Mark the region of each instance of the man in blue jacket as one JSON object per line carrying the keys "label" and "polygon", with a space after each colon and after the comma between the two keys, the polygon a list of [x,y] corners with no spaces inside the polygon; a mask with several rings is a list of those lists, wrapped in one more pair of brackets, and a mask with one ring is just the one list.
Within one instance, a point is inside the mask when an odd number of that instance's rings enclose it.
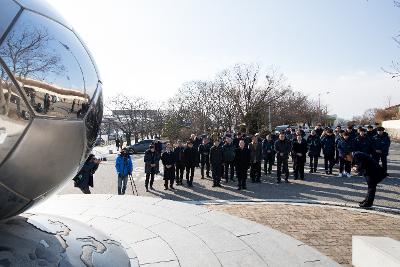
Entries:
{"label": "man in blue jacket", "polygon": [[373,141],[373,157],[374,159],[378,164],[380,160],[382,163],[382,167],[386,175],[387,175],[387,157],[389,153],[389,149],[391,141],[389,135],[385,132],[385,128],[383,127],[378,127],[377,129],[377,133],[374,137],[372,143]]}
{"label": "man in blue jacket", "polygon": [[125,193],[126,188],[127,184],[128,176],[132,174],[133,167],[131,158],[126,148],[124,148],[118,156],[116,160],[116,165],[115,165],[118,176],[118,195],[124,195]]}

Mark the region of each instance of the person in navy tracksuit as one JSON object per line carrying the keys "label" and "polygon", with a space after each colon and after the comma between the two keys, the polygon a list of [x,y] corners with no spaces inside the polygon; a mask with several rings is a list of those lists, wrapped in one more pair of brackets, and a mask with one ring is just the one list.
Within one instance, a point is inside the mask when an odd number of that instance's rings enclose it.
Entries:
{"label": "person in navy tracksuit", "polygon": [[320,138],[317,134],[315,130],[313,130],[307,140],[308,148],[308,154],[310,158],[310,173],[317,172],[318,161],[319,155],[320,157],[321,146],[321,142]]}
{"label": "person in navy tracksuit", "polygon": [[343,176],[351,177],[351,163],[347,161],[344,159],[345,155],[351,152],[354,152],[354,143],[350,137],[348,132],[343,132],[343,137],[338,140],[337,141],[337,147],[339,155],[339,177],[345,177]]}
{"label": "person in navy tracksuit", "polygon": [[385,132],[385,128],[383,127],[378,127],[377,129],[377,133],[374,137],[372,143],[373,150],[372,154],[375,161],[379,162],[380,160],[382,163],[382,167],[385,172],[386,176],[387,174],[387,157],[389,153],[389,149],[391,143],[389,135]]}
{"label": "person in navy tracksuit", "polygon": [[273,140],[271,135],[269,135],[263,140],[262,145],[262,151],[264,162],[264,174],[266,175],[268,174],[266,173],[271,174],[272,169],[272,165],[274,164],[275,153],[274,144],[275,141]]}
{"label": "person in navy tracksuit", "polygon": [[333,167],[335,164],[335,154],[336,150],[335,137],[332,129],[328,129],[326,133],[321,139],[321,144],[324,155],[325,171],[326,174],[332,174]]}

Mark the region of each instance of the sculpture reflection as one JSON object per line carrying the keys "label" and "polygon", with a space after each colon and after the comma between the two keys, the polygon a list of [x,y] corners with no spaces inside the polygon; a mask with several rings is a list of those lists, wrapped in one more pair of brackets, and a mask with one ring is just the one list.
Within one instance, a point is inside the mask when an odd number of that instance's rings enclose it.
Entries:
{"label": "sculpture reflection", "polygon": [[3,68],[0,66],[0,163],[6,156],[23,132],[28,123],[31,116],[26,104],[20,95],[17,89]]}
{"label": "sculpture reflection", "polygon": [[0,48],[0,56],[6,64],[23,89],[33,108],[38,115],[73,119],[82,119],[87,111],[87,106],[96,88],[98,80],[97,74],[91,61],[84,48],[73,32],[65,29],[60,30],[61,25],[53,21],[28,11],[24,11],[11,32],[7,36]]}

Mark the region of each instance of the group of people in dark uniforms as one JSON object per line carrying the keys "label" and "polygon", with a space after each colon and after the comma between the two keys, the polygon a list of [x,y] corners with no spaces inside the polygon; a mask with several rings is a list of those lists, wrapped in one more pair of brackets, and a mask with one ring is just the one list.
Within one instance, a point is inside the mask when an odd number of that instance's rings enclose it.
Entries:
{"label": "group of people in dark uniforms", "polygon": [[[339,163],[339,177],[350,177],[352,164],[358,163],[357,174],[369,175],[370,179],[368,194],[365,200],[359,205],[367,207],[372,205],[377,183],[387,176],[387,160],[390,144],[390,138],[383,127],[376,128],[369,126],[365,129],[361,127],[356,130],[351,125],[344,129],[338,126],[334,129],[318,125],[307,136],[306,132],[300,127],[296,129],[289,128],[276,134],[268,132],[264,139],[258,134],[251,136],[244,134],[204,135],[200,137],[192,134],[189,140],[184,143],[179,140],[174,143],[167,143],[164,152],[159,139],[146,150],[144,158],[146,178],[145,185],[147,191],[153,190],[154,177],[159,171],[159,161],[163,164],[164,190],[175,189],[173,184],[182,185],[185,176],[187,187],[193,187],[193,180],[196,167],[200,168],[201,179],[212,178],[213,187],[221,187],[222,179],[227,183],[235,181],[235,171],[239,190],[246,189],[246,183],[249,172],[251,183],[261,183],[262,162],[264,162],[263,172],[266,176],[272,174],[272,166],[276,164],[277,168],[277,183],[281,183],[282,177],[287,184],[290,176],[289,163],[290,157],[293,164],[292,168],[294,179],[304,179],[305,165],[309,157],[309,173],[317,173],[319,160],[322,151],[324,160],[325,174],[332,175],[334,166]],[[121,181],[121,193],[125,192],[126,183]],[[133,170],[128,165],[127,175]],[[381,162],[382,166],[377,163]]]}

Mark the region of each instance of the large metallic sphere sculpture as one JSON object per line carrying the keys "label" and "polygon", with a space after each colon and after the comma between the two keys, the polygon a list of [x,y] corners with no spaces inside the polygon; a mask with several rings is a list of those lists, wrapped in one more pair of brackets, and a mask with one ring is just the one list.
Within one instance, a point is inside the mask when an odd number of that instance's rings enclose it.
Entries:
{"label": "large metallic sphere sculpture", "polygon": [[71,27],[46,2],[38,0],[0,0],[0,220],[14,216],[24,211],[53,192],[74,175],[91,150],[98,132],[102,116],[102,92],[101,83],[94,62],[87,49]]}

